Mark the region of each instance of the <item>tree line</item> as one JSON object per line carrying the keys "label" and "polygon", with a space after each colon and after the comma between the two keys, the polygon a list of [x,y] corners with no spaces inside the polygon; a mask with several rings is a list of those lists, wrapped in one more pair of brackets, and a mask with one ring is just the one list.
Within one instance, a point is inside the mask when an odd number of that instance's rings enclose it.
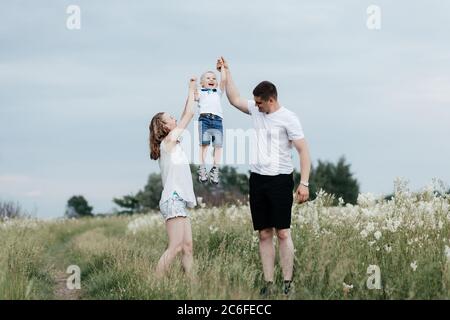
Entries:
{"label": "tree line", "polygon": [[[345,203],[355,204],[359,193],[359,183],[351,171],[351,165],[346,161],[345,157],[342,157],[335,163],[319,160],[317,166],[312,166],[309,179],[310,185],[310,199],[314,200],[317,192],[321,189],[330,194],[335,195],[335,199],[336,205],[339,198],[343,199]],[[220,170],[220,182],[218,186],[213,186],[209,183],[204,185],[199,182],[197,178],[197,167],[191,164],[191,170],[194,187],[194,192],[203,205],[208,207],[246,203],[248,199],[249,188],[248,181],[250,172],[244,173],[239,173],[235,167],[227,166],[222,166]],[[129,194],[119,198],[114,198],[113,202],[119,207],[118,214],[131,214],[145,212],[158,209],[161,193],[163,188],[160,173],[151,173],[148,178],[147,182],[143,189],[134,194]],[[72,217],[85,216],[93,216],[92,208],[83,196],[77,195],[68,200],[66,216]],[[295,170],[294,175],[295,188],[297,188],[301,178],[301,174]]]}

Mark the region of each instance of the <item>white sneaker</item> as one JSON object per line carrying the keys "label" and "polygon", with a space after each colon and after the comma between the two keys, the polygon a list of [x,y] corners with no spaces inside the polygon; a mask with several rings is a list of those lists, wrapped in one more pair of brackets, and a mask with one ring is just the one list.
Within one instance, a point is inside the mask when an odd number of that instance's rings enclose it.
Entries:
{"label": "white sneaker", "polygon": [[208,177],[207,172],[205,166],[199,166],[198,170],[197,170],[199,182],[204,183],[206,183],[208,181]]}
{"label": "white sneaker", "polygon": [[220,183],[219,182],[219,171],[218,167],[214,166],[211,170],[209,174],[209,178],[211,183],[216,184]]}

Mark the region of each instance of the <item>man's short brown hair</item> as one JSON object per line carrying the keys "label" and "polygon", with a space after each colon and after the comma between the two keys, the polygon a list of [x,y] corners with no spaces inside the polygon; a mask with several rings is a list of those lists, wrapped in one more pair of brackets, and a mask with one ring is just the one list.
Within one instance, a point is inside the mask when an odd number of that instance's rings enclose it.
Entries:
{"label": "man's short brown hair", "polygon": [[271,98],[272,98],[277,101],[277,90],[275,85],[269,81],[263,81],[257,85],[254,89],[253,91],[253,95],[260,98],[265,101],[267,101]]}

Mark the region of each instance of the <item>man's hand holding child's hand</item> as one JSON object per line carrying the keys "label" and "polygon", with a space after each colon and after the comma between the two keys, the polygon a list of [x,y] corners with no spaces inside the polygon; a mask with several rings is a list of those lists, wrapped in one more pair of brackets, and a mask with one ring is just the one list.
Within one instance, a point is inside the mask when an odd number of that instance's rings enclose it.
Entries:
{"label": "man's hand holding child's hand", "polygon": [[228,69],[228,64],[225,60],[223,56],[221,56],[219,60],[218,58],[218,62],[220,60],[221,62],[221,66],[225,68],[226,69]]}
{"label": "man's hand holding child's hand", "polygon": [[216,69],[220,72],[223,65],[223,63],[221,59],[218,59],[216,65]]}

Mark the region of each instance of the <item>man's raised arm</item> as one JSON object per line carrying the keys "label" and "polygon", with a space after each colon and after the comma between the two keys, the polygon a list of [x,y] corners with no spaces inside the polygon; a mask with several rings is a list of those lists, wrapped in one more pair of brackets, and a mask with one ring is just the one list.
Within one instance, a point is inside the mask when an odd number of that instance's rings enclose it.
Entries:
{"label": "man's raised arm", "polygon": [[231,105],[232,105],[241,111],[247,114],[250,114],[248,108],[248,103],[246,99],[241,98],[232,78],[230,70],[228,64],[222,56],[217,63],[220,64],[222,68],[225,68],[226,72],[226,93],[229,101]]}

